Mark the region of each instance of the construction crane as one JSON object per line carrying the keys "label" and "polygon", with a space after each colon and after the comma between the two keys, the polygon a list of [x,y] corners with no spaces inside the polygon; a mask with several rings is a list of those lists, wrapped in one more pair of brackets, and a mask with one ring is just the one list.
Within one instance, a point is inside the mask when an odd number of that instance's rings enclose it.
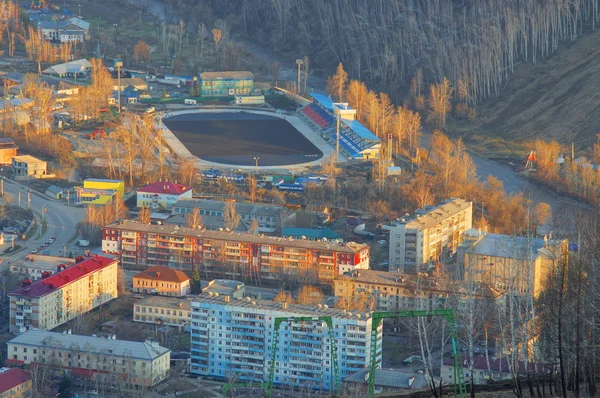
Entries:
{"label": "construction crane", "polygon": [[98,139],[103,140],[105,137],[105,131],[101,129],[97,129],[90,134],[86,134],[86,137],[92,140]]}
{"label": "construction crane", "polygon": [[[457,335],[453,309],[441,309],[437,310],[424,310],[389,312],[382,312],[376,311],[372,313],[371,337],[370,366],[368,377],[368,398],[375,397],[375,374],[377,367],[377,330],[383,319],[393,319],[417,317],[427,317],[440,316],[448,322],[453,351],[454,369],[454,396],[460,398],[466,398],[466,389],[460,351],[459,341]],[[226,384],[223,389],[223,397],[227,397],[227,393],[233,386],[246,387],[260,387],[266,390],[268,398],[272,398],[275,368],[279,339],[279,330],[283,322],[323,322],[327,325],[330,342],[330,348],[333,367],[333,375],[332,390],[341,394],[341,380],[338,362],[338,355],[332,320],[332,316],[322,316],[318,317],[274,317],[274,328],[271,351],[271,359],[268,382],[260,383]]]}
{"label": "construction crane", "polygon": [[377,364],[376,360],[377,356],[377,330],[383,319],[397,319],[401,318],[424,317],[440,316],[448,322],[453,351],[454,369],[454,397],[466,398],[466,387],[465,383],[458,337],[457,336],[454,312],[452,309],[439,309],[437,310],[420,310],[392,312],[379,312],[377,311],[372,313],[371,333],[371,359],[370,368],[368,376],[368,398],[374,397],[375,393],[375,373],[377,368]]}

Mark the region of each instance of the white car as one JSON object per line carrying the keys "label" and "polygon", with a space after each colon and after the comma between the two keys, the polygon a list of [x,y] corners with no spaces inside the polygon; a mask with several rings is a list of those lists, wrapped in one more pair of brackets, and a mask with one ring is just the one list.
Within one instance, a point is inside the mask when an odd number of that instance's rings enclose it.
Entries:
{"label": "white car", "polygon": [[38,251],[37,247],[35,250],[34,248],[31,252],[32,254],[36,254]]}

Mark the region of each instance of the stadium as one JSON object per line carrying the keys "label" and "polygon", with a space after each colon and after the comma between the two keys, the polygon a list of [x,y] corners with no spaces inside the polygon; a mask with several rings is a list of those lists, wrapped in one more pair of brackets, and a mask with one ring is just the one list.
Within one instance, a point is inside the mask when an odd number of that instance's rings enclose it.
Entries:
{"label": "stadium", "polygon": [[345,104],[335,103],[325,95],[311,94],[312,102],[307,102],[298,112],[289,114],[269,111],[227,108],[207,109],[197,109],[171,112],[162,119],[163,135],[170,148],[180,157],[198,157],[200,165],[215,167],[219,166],[231,168],[293,168],[297,166],[309,166],[319,164],[323,158],[335,152],[337,124],[339,118],[340,142],[340,160],[349,159],[369,159],[377,157],[381,145],[379,139],[354,118],[356,112]]}

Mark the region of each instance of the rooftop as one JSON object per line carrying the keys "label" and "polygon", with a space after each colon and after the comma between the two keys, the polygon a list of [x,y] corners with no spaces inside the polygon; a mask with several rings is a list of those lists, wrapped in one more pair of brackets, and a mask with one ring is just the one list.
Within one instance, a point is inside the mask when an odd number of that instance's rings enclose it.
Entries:
{"label": "rooftop", "polygon": [[253,73],[248,71],[224,71],[220,72],[206,72],[200,73],[200,78],[204,80],[213,79],[211,80],[220,79],[253,79],[254,77]]}
{"label": "rooftop", "polygon": [[[507,358],[489,358],[490,369],[495,372],[499,372],[510,373],[509,364]],[[481,370],[489,370],[485,356],[474,356],[473,360],[474,362],[473,368]],[[528,363],[528,367],[532,372],[537,365],[538,373],[549,373],[551,369],[550,365],[545,366],[542,364]],[[520,374],[525,374],[525,365],[523,361],[519,361],[518,364]],[[444,365],[453,365],[453,358],[444,359]],[[463,363],[467,363],[467,356],[462,356]]]}
{"label": "rooftop", "polygon": [[406,217],[393,221],[392,224],[399,225],[405,225],[407,229],[425,229],[438,224],[449,217],[453,216],[468,208],[472,208],[472,203],[459,198],[445,201],[437,206],[433,207],[427,207],[423,210],[417,210],[415,218],[408,218]]}
{"label": "rooftop", "polygon": [[30,254],[19,260],[11,262],[11,267],[23,267],[40,269],[45,270],[56,271],[58,265],[63,264],[70,266],[74,263],[74,259],[70,258],[53,256]]}
{"label": "rooftop", "polygon": [[295,237],[305,237],[309,239],[338,239],[342,236],[327,227],[319,228],[300,228],[284,227],[281,234],[284,237],[290,236]]}
{"label": "rooftop", "polygon": [[[235,202],[236,210],[237,214],[248,214],[273,217],[278,217],[284,209],[282,206],[266,204]],[[224,211],[226,202],[218,200],[206,199],[180,199],[171,207],[182,208],[198,208],[203,210],[216,211]]]}
{"label": "rooftop", "polygon": [[88,178],[84,180],[84,185],[85,183],[85,182],[104,183],[114,183],[116,184],[120,183],[124,183],[124,181],[122,180],[101,179],[92,178]]}
{"label": "rooftop", "polygon": [[91,64],[88,60],[84,59],[80,59],[66,63],[54,65],[44,70],[43,73],[46,73],[62,75],[68,73],[80,73],[91,68]]}
{"label": "rooftop", "polygon": [[13,139],[8,137],[0,137],[0,150],[3,149],[18,149],[18,146],[15,144]]}
{"label": "rooftop", "polygon": [[148,193],[161,194],[180,195],[191,190],[192,189],[188,186],[171,182],[155,182],[138,189],[138,192]]}
{"label": "rooftop", "polygon": [[53,292],[66,285],[82,278],[93,272],[118,262],[119,261],[110,258],[99,256],[94,256],[69,267],[46,278],[29,285],[24,286],[8,294],[12,296],[41,297]]}
{"label": "rooftop", "polygon": [[230,297],[230,302],[225,301],[227,296],[206,296],[202,295],[192,300],[192,307],[196,304],[202,304],[228,306],[237,308],[260,309],[270,311],[278,311],[316,317],[317,316],[330,316],[343,319],[367,320],[371,318],[371,312],[366,312],[348,311],[341,309],[326,306],[311,305],[313,306],[294,304],[288,304],[287,308],[283,308],[284,303],[277,302],[269,300],[254,300],[249,298],[239,299]]}
{"label": "rooftop", "polygon": [[160,281],[177,282],[179,283],[184,282],[190,279],[184,272],[167,267],[159,266],[153,266],[135,275],[134,274],[134,278],[147,279]]}
{"label": "rooftop", "polygon": [[[460,294],[465,292],[464,286],[458,281],[441,281],[436,278],[390,272],[386,271],[366,270],[356,270],[351,274],[346,274],[336,277],[336,281],[352,281],[363,284],[384,285],[391,286],[402,289],[407,289],[402,294],[410,294],[414,295],[417,291],[423,294],[428,293],[445,293]],[[477,295],[485,296],[491,298],[496,298],[500,297],[504,294],[497,291],[484,284],[481,286],[475,286]]]}
{"label": "rooftop", "polygon": [[135,304],[138,305],[167,308],[178,309],[189,311],[191,310],[191,299],[161,296],[149,296]]}
{"label": "rooftop", "polygon": [[[416,389],[418,390],[428,388],[429,384],[424,375],[416,373],[407,373],[398,371],[391,369],[376,369],[375,376],[375,386],[402,389]],[[369,368],[364,368],[344,378],[344,382],[359,383],[367,383]]]}
{"label": "rooftop", "polygon": [[[225,225],[224,220],[222,216],[202,215],[202,227],[209,230],[213,230],[226,229]],[[174,215],[172,215],[162,222],[164,224],[186,226],[187,224],[187,220],[190,215],[191,214],[177,213]],[[239,222],[237,226],[234,229],[235,231],[240,232],[248,232],[248,226],[243,222]]]}
{"label": "rooftop", "polygon": [[29,374],[23,370],[19,368],[9,368],[11,369],[2,368],[0,375],[0,394],[4,393],[32,379]]}
{"label": "rooftop", "polygon": [[351,129],[363,139],[369,141],[375,141],[379,142],[381,140],[366,127],[358,121],[357,120],[353,120],[350,122],[345,122]]}
{"label": "rooftop", "polygon": [[153,360],[171,351],[170,350],[157,344],[146,342],[141,342],[107,339],[96,337],[58,333],[42,330],[30,330],[16,337],[8,342],[8,344],[18,344],[23,346],[38,347],[46,347],[60,349],[73,349],[79,352],[114,356],[145,360]]}
{"label": "rooftop", "polygon": [[486,234],[465,251],[466,253],[494,257],[511,258],[516,259],[533,261],[543,254],[552,256],[552,252],[546,248],[549,246],[559,245],[560,241],[546,241],[542,238],[525,237],[497,234]]}
{"label": "rooftop", "polygon": [[217,293],[221,295],[225,295],[232,294],[237,291],[245,287],[244,283],[233,280],[219,279],[214,280],[210,281],[207,287],[203,288],[202,293],[207,294],[211,292],[213,293]]}
{"label": "rooftop", "polygon": [[142,232],[152,234],[169,234],[173,236],[184,237],[191,237],[205,239],[211,239],[227,241],[237,241],[265,245],[270,245],[301,248],[303,249],[328,250],[346,253],[356,253],[369,246],[365,244],[359,244],[351,242],[342,244],[337,244],[330,242],[297,240],[290,238],[281,238],[251,234],[220,231],[214,231],[202,229],[183,228],[172,225],[150,225],[131,220],[127,220],[120,222],[108,225],[103,228],[116,230]]}
{"label": "rooftop", "polygon": [[20,155],[12,157],[14,158],[12,159],[19,162],[32,163],[45,163],[45,161],[41,160],[30,155]]}

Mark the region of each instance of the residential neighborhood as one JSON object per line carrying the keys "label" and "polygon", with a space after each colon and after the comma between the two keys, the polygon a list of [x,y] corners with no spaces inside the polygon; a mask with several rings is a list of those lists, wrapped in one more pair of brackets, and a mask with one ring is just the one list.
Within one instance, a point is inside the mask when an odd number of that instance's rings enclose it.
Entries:
{"label": "residential neighborhood", "polygon": [[177,397],[474,397],[598,397],[600,330],[597,321],[600,194],[600,127],[595,112],[597,4],[590,0],[563,2],[445,2],[205,1],[35,1],[0,1],[0,317],[0,397],[140,398]]}

